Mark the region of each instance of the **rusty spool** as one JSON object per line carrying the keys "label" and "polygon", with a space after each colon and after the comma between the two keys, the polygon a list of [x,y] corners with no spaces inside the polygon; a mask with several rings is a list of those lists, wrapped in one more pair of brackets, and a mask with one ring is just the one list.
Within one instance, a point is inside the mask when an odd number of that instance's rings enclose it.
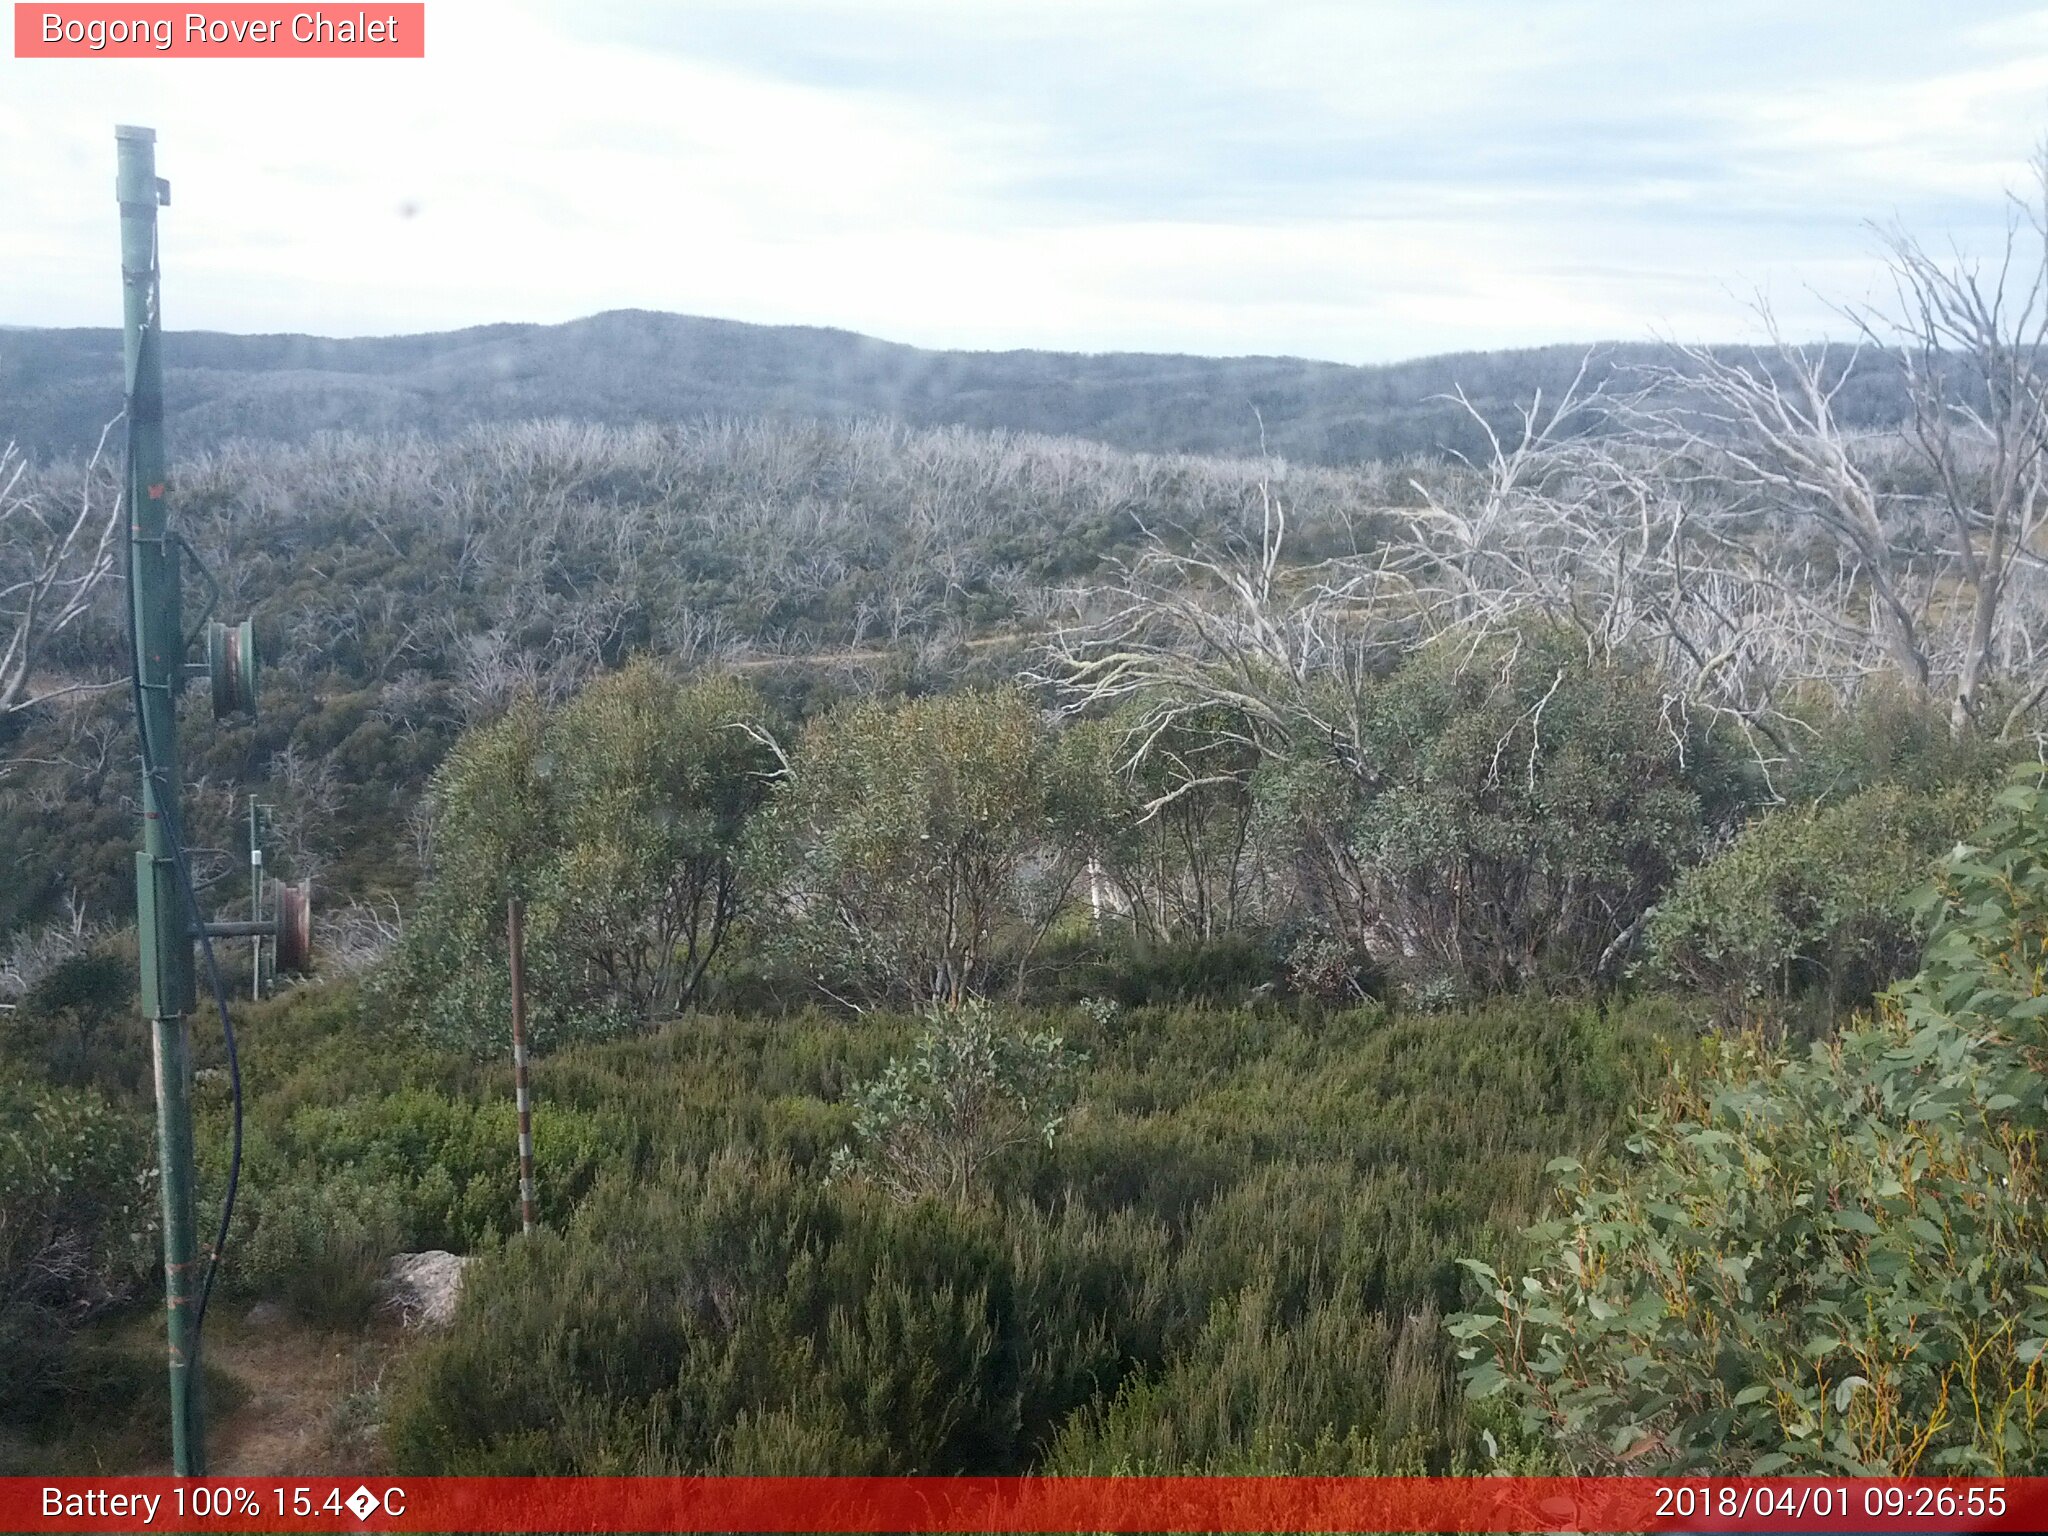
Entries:
{"label": "rusty spool", "polygon": [[304,973],[311,969],[312,952],[310,879],[292,884],[278,882],[275,888],[274,910],[276,915],[275,966],[279,972]]}
{"label": "rusty spool", "polygon": [[217,622],[208,625],[206,638],[213,707],[216,718],[255,714],[259,661],[252,621],[244,620],[233,626]]}

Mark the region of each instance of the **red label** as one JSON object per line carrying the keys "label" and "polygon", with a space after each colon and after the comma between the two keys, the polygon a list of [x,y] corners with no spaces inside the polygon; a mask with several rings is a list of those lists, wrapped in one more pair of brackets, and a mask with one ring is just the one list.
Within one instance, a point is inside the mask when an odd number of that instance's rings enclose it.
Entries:
{"label": "red label", "polygon": [[424,58],[426,6],[422,3],[377,4],[368,9],[241,3],[201,5],[20,3],[14,4],[14,52],[16,57],[107,58],[176,57],[301,58]]}
{"label": "red label", "polygon": [[1981,1480],[1709,1477],[1636,1478],[1104,1477],[835,1478],[831,1477],[287,1478],[221,1476],[198,1479],[110,1477],[0,1478],[0,1530],[19,1532],[443,1532],[788,1533],[1279,1532],[1399,1532],[1754,1533],[2040,1531],[2048,1524],[2048,1479]]}

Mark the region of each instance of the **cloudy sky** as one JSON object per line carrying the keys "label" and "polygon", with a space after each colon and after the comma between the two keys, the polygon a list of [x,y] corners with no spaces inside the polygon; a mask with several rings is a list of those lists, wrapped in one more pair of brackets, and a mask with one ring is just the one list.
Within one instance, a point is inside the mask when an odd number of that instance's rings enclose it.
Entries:
{"label": "cloudy sky", "polygon": [[691,0],[685,4],[429,0],[425,61],[0,60],[0,324],[103,325],[118,322],[112,124],[152,124],[176,201],[164,216],[167,318],[173,327],[357,335],[563,318],[631,306],[770,322],[835,325],[921,345],[1294,354],[1356,362],[1552,341],[1746,335],[1745,299],[1762,289],[1795,332],[1839,331],[1828,302],[1870,297],[1880,278],[1872,220],[1974,250],[1995,248],[2032,147],[2048,132],[2048,7],[1970,0],[1713,0],[874,0]]}

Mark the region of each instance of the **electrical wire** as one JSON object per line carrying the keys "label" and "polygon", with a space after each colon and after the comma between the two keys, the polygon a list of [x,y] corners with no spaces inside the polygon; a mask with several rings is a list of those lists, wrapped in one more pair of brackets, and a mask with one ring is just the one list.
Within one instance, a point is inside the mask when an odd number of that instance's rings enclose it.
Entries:
{"label": "electrical wire", "polygon": [[[129,557],[124,570],[124,594],[127,600],[131,692],[144,774],[154,789],[160,824],[169,845],[180,890],[200,946],[222,1030],[231,1088],[232,1124],[229,1166],[219,1222],[194,1316],[194,1344],[201,1335],[212,1291],[227,1243],[238,1191],[243,1149],[243,1092],[237,1044],[226,992],[211,939],[205,929],[178,816],[175,790],[168,780],[151,739],[141,674],[142,641],[134,597],[134,455],[136,426],[132,393],[127,405],[124,491],[131,499]],[[152,312],[145,325],[153,325],[158,276],[157,256],[153,247],[149,277]],[[171,685],[174,702],[178,683],[174,677]],[[182,668],[183,658],[180,653],[173,665]]]}

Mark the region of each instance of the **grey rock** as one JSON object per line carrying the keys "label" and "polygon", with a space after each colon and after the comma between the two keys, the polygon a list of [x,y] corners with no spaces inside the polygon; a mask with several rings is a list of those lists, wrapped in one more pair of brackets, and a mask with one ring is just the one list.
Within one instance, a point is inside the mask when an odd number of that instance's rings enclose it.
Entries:
{"label": "grey rock", "polygon": [[387,1266],[381,1287],[383,1305],[408,1328],[427,1329],[445,1327],[453,1320],[461,1291],[464,1274],[471,1258],[440,1250],[394,1254]]}

